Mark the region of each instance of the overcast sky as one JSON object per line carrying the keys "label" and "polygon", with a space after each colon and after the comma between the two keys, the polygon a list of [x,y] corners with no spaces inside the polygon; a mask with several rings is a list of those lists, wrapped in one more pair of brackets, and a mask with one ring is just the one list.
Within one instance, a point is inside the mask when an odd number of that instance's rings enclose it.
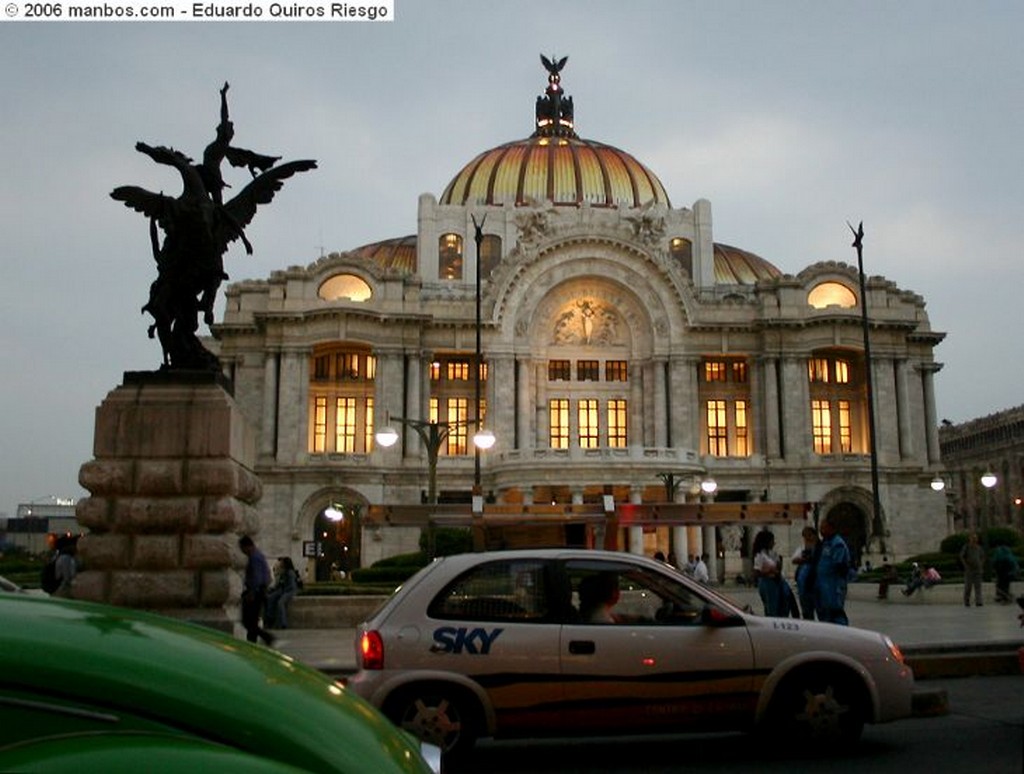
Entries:
{"label": "overcast sky", "polygon": [[535,99],[547,82],[538,54],[569,56],[562,83],[574,100],[578,133],[629,151],[659,176],[676,208],[706,197],[713,204],[715,240],[753,251],[792,275],[818,260],[856,262],[846,221],[865,221],[865,269],[925,298],[933,329],[949,334],[936,351],[938,416],[959,422],[1024,403],[1022,218],[1024,206],[1024,4],[1017,2],[775,2],[599,0],[394,0],[396,21],[383,24],[327,23],[0,23],[0,278],[0,341],[4,358],[0,388],[0,513],[48,495],[81,497],[77,469],[91,457],[94,410],[127,370],[153,370],[162,360],[158,343],[145,337],[149,319],[139,312],[155,274],[145,219],[108,198],[112,188],[128,183],[178,194],[178,176],[133,150],[139,140],[201,154],[218,120],[218,88],[227,79],[237,145],[293,159],[316,158],[321,168],[292,179],[246,231],[257,252],[247,258],[236,241],[225,262],[233,280],[267,277],[273,270],[313,262],[320,254],[414,233],[418,194],[440,194],[451,177],[478,152],[531,134]]}

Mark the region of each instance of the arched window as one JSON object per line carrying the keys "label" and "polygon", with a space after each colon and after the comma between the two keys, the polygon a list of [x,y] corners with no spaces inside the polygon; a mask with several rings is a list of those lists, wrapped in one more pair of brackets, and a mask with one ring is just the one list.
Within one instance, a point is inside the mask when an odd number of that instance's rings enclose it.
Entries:
{"label": "arched window", "polygon": [[461,280],[463,276],[463,240],[460,235],[453,233],[447,233],[440,236],[439,241],[439,278],[445,280]]}
{"label": "arched window", "polygon": [[843,284],[829,281],[821,283],[813,288],[808,295],[808,304],[814,308],[821,309],[831,306],[837,306],[843,308],[851,308],[857,306],[857,299],[854,293]]}
{"label": "arched window", "polygon": [[372,289],[362,278],[352,274],[339,274],[333,276],[320,285],[318,294],[321,299],[331,301],[344,299],[356,302],[368,301],[372,296]]}
{"label": "arched window", "polygon": [[686,272],[692,276],[692,243],[687,239],[680,237],[675,237],[670,240],[670,253],[671,257],[678,261]]}

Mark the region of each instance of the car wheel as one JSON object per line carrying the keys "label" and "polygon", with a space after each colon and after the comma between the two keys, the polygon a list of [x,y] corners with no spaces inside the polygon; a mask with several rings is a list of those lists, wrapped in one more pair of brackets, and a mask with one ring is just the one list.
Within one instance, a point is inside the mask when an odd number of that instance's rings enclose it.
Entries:
{"label": "car wheel", "polygon": [[816,669],[802,671],[787,678],[769,709],[768,726],[785,734],[783,738],[799,740],[819,749],[827,747],[838,752],[859,740],[865,721],[865,708],[862,691],[853,677],[838,670]]}
{"label": "car wheel", "polygon": [[405,689],[388,701],[384,708],[384,714],[398,726],[424,741],[439,747],[446,756],[453,757],[464,753],[473,746],[478,732],[476,719],[480,713],[472,713],[476,703],[463,691],[451,686],[441,685],[425,685]]}

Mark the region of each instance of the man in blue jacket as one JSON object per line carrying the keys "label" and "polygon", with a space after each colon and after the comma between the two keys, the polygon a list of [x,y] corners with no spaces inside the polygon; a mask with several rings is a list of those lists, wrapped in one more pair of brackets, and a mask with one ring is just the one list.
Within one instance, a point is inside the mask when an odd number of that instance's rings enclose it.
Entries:
{"label": "man in blue jacket", "polygon": [[849,622],[845,609],[845,603],[849,573],[852,561],[849,549],[842,537],[837,533],[833,524],[826,519],[820,526],[822,538],[816,563],[815,582],[817,613],[819,620],[849,626]]}

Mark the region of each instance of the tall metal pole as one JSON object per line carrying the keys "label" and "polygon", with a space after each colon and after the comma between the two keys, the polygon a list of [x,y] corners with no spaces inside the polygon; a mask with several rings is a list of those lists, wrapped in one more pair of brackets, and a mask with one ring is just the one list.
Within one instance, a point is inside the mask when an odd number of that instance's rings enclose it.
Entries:
{"label": "tall metal pole", "polygon": [[870,345],[869,324],[867,305],[866,283],[862,253],[864,232],[862,220],[856,230],[848,223],[855,236],[852,246],[856,249],[857,254],[860,290],[861,310],[867,393],[872,498],[872,537],[878,538],[883,555],[888,553],[881,517],[877,450],[876,445],[876,423],[873,381],[873,364]]}
{"label": "tall metal pole", "polygon": [[[486,220],[486,214],[478,224],[474,214],[472,220],[475,230],[476,260],[475,315],[475,418],[474,422],[475,432],[479,433],[481,429],[481,380],[480,376],[482,355],[481,336],[481,253],[483,238],[482,226]],[[479,446],[474,443],[474,474],[473,495],[482,495],[481,478],[481,454]]]}

